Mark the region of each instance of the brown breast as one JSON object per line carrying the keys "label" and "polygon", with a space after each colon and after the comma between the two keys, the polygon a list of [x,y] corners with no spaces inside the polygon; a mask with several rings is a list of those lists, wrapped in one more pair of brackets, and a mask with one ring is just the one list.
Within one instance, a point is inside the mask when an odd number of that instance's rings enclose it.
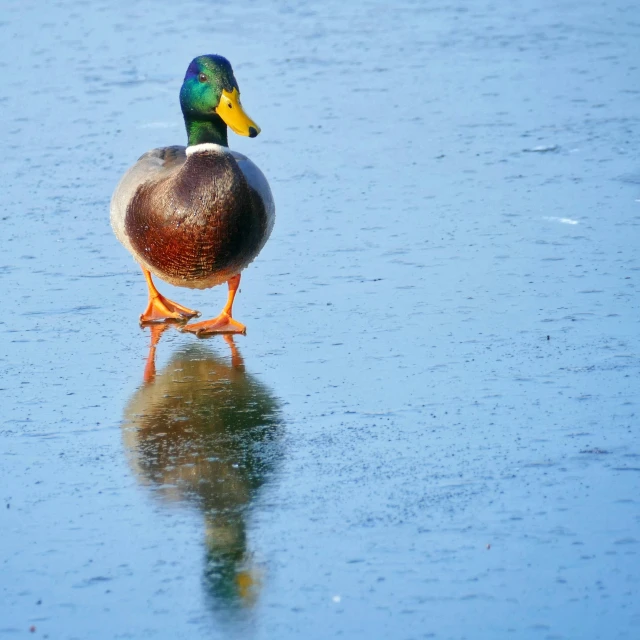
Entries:
{"label": "brown breast", "polygon": [[239,272],[254,259],[261,247],[266,227],[266,218],[261,199],[250,187],[232,155],[216,151],[190,154],[180,169],[160,181],[143,184],[138,188],[127,209],[125,221],[126,231],[137,254],[157,275],[170,281],[182,280],[187,285],[219,273],[233,275]]}

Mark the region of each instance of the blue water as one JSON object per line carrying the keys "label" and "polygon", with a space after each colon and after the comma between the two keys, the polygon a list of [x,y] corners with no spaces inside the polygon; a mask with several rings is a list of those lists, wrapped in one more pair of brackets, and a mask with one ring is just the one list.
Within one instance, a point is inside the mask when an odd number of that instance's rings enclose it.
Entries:
{"label": "blue water", "polygon": [[[196,638],[537,639],[635,639],[640,625],[640,445],[638,433],[640,167],[637,62],[640,57],[640,10],[633,2],[397,2],[327,3],[70,2],[3,2],[0,14],[0,61],[3,157],[0,353],[0,638]],[[230,135],[230,145],[253,158],[270,180],[278,211],[273,237],[244,276],[234,312],[249,329],[246,338],[201,340],[169,328],[150,354],[151,335],[136,323],[146,303],[145,280],[108,227],[109,198],[123,171],[150,147],[186,142],[177,96],[188,61],[202,53],[223,53],[233,64],[246,110],[263,130],[256,140]],[[198,293],[157,283],[162,293],[212,316],[226,297],[221,288]]]}

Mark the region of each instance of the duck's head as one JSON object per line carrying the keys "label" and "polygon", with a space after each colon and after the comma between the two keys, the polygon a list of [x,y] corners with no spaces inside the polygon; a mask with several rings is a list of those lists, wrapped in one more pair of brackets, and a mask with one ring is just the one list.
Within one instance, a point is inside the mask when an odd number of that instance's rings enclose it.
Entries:
{"label": "duck's head", "polygon": [[[180,101],[189,137],[189,144],[197,144],[201,142],[215,142],[226,145],[226,126],[230,127],[236,134],[253,137],[260,133],[260,128],[244,111],[241,105],[238,85],[228,59],[218,55],[203,55],[194,59],[188,67],[180,93]],[[222,135],[223,141],[214,139]]]}

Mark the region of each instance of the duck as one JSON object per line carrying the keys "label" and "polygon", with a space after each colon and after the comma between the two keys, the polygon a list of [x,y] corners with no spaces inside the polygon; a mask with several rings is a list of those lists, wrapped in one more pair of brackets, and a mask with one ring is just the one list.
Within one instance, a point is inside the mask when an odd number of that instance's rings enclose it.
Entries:
{"label": "duck", "polygon": [[[193,59],[187,69],[179,96],[187,137],[187,145],[156,148],[143,154],[124,174],[115,189],[110,203],[110,219],[114,233],[141,268],[147,285],[149,303],[139,319],[142,325],[174,322],[181,323],[181,330],[193,333],[199,337],[215,334],[246,334],[246,326],[232,317],[233,306],[243,270],[257,257],[270,236],[275,221],[275,206],[269,183],[260,169],[245,155],[228,148],[228,128],[239,135],[255,138],[262,130],[245,112],[241,104],[239,87],[230,62],[221,55],[202,55]],[[226,283],[228,288],[227,300],[220,314],[208,320],[189,322],[202,314],[162,295],[155,286],[153,276],[169,284],[194,289],[205,289]]]}

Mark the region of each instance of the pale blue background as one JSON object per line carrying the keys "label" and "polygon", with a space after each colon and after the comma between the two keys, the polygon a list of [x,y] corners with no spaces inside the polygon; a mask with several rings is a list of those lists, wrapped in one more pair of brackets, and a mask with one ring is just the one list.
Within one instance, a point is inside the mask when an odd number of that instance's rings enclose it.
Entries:
{"label": "pale blue background", "polygon": [[[417,639],[635,639],[640,632],[638,375],[640,370],[638,281],[640,206],[639,112],[640,8],[631,1],[415,2],[82,2],[2,2],[0,16],[0,97],[3,156],[0,353],[0,637],[86,638]],[[222,53],[233,63],[246,109],[264,131],[255,141],[230,135],[230,145],[250,155],[271,181],[278,211],[275,232],[260,257],[245,273],[235,310],[249,334],[236,340],[248,374],[279,407],[276,454],[238,510],[246,526],[247,549],[263,577],[253,606],[209,598],[203,583],[205,551],[204,515],[196,498],[164,499],[164,488],[135,472],[138,451],[123,439],[122,416],[142,381],[149,338],[136,324],[146,302],[144,280],[109,228],[108,199],[122,172],[147,148],[185,142],[177,94],[189,60],[202,53]],[[224,291],[186,292],[158,284],[163,292],[212,316],[224,300]],[[158,371],[196,339],[171,330],[158,347]],[[229,363],[229,349],[218,337],[200,346]]]}

